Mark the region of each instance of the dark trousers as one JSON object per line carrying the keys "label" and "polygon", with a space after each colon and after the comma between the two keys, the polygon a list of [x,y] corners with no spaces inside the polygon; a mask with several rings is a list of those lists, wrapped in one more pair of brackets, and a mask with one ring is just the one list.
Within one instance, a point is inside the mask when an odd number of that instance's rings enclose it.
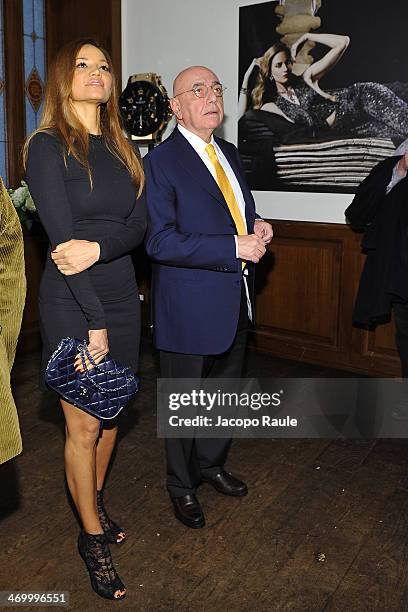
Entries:
{"label": "dark trousers", "polygon": [[393,305],[395,325],[396,325],[396,332],[395,337],[401,363],[402,375],[404,378],[408,378],[408,302],[404,303],[394,303]]}
{"label": "dark trousers", "polygon": [[[167,465],[167,489],[171,497],[178,497],[194,492],[201,479],[202,474],[216,474],[225,463],[232,439],[206,439],[202,438],[190,439],[169,439],[165,441]],[[232,345],[226,352],[216,355],[194,355],[160,351],[160,361],[161,377],[166,378],[241,378],[246,345],[248,325],[247,303],[244,288],[241,293],[241,305],[237,331]]]}

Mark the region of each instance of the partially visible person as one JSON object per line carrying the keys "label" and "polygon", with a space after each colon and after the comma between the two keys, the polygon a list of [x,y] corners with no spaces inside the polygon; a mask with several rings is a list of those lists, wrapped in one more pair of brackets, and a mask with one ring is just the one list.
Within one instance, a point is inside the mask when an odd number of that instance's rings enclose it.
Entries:
{"label": "partially visible person", "polygon": [[400,358],[403,378],[408,378],[408,208],[406,204],[408,197],[408,141],[404,141],[397,150],[395,155],[380,162],[361,183],[352,202],[345,212],[345,216],[352,226],[365,231],[362,246],[367,256],[361,277],[353,314],[353,321],[356,325],[372,328],[378,324],[388,321],[393,310],[396,329],[395,339]]}
{"label": "partially visible person", "polygon": [[25,300],[26,284],[24,265],[24,247],[21,226],[17,214],[1,178],[0,179],[0,465],[22,452],[22,443],[17,412],[10,385],[10,372],[14,361],[17,343],[20,330]]}
{"label": "partially visible person", "polygon": [[[67,44],[58,53],[50,67],[41,126],[29,139],[26,146],[27,182],[51,245],[40,287],[39,308],[43,348],[43,368],[63,337],[87,338],[89,351],[97,364],[109,351],[116,360],[136,371],[138,367],[140,328],[140,304],[131,252],[143,239],[146,226],[146,214],[143,193],[144,176],[140,158],[123,134],[118,111],[117,87],[110,57],[106,50],[93,40],[79,40]],[[68,486],[82,523],[78,541],[79,551],[87,566],[93,588],[100,596],[110,599],[124,599],[126,590],[113,565],[108,543],[122,543],[126,533],[107,516],[103,500],[104,482],[117,437],[117,422],[101,427],[98,419],[61,399],[61,404],[66,423],[65,467]],[[75,368],[83,369],[78,355]]]}

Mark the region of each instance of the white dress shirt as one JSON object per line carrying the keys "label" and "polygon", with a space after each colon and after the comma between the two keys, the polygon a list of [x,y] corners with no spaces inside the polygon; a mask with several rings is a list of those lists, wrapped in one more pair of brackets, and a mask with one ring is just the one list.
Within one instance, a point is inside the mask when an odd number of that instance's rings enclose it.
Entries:
{"label": "white dress shirt", "polygon": [[230,183],[242,217],[244,222],[245,228],[247,231],[245,212],[245,201],[238,181],[228,161],[220,148],[215,141],[213,136],[211,136],[211,141],[208,143],[198,136],[180,125],[178,125],[178,128],[181,133],[188,141],[202,160],[210,172],[216,182],[217,182],[216,174],[214,166],[205,150],[208,144],[212,144],[214,147],[219,161]]}
{"label": "white dress shirt", "polygon": [[[187,140],[199,156],[217,183],[217,181],[215,169],[208,155],[205,150],[208,144],[212,144],[216,152],[219,161],[232,187],[246,230],[247,231],[245,212],[245,201],[238,181],[228,161],[220,148],[215,141],[212,135],[209,143],[205,142],[204,140],[184,127],[179,124],[177,127],[180,132]],[[246,292],[248,308],[248,316],[252,321],[252,312],[247,281],[248,270],[245,268],[243,272],[244,276],[244,283]],[[239,258],[238,251],[238,246],[237,235],[234,236],[235,241],[236,257]]]}

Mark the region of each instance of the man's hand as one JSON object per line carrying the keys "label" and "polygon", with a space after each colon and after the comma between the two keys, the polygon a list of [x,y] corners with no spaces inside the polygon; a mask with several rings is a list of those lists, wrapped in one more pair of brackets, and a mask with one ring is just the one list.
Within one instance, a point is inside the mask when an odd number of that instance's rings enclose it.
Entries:
{"label": "man's hand", "polygon": [[260,237],[255,234],[251,234],[249,235],[242,235],[237,236],[238,246],[238,252],[239,258],[247,261],[251,261],[257,264],[261,258],[264,254],[266,249],[264,242]]}
{"label": "man's hand", "polygon": [[408,170],[408,150],[399,161],[397,165],[397,169],[398,173],[401,177],[405,176]]}
{"label": "man's hand", "polygon": [[[99,330],[89,330],[88,334],[89,336],[88,349],[96,363],[99,363],[109,351],[107,329],[101,329]],[[84,372],[83,368],[82,361],[79,355],[77,355],[74,364],[76,371]],[[93,367],[89,362],[89,361],[86,357],[86,364],[89,370]]]}
{"label": "man's hand", "polygon": [[100,246],[98,242],[92,242],[84,240],[79,240],[74,239],[60,244],[53,249],[51,253],[51,257],[60,272],[67,276],[79,273],[87,269],[99,260],[100,254]]}
{"label": "man's hand", "polygon": [[269,244],[273,236],[273,230],[272,225],[262,220],[255,220],[254,229],[254,233],[263,240],[264,244]]}

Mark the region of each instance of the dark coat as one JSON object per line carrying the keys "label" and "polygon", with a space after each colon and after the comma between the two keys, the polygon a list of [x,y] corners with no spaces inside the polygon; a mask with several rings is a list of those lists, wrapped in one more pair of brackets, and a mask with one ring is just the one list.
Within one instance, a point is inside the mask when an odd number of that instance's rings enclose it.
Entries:
{"label": "dark coat", "polygon": [[386,189],[392,177],[393,168],[401,157],[394,156],[379,163],[360,185],[352,202],[345,212],[345,216],[353,227],[365,230],[362,247],[367,256],[362,274],[353,312],[353,323],[361,326],[372,327],[389,319],[393,301],[403,302],[408,301],[408,179],[404,178],[386,195]]}

